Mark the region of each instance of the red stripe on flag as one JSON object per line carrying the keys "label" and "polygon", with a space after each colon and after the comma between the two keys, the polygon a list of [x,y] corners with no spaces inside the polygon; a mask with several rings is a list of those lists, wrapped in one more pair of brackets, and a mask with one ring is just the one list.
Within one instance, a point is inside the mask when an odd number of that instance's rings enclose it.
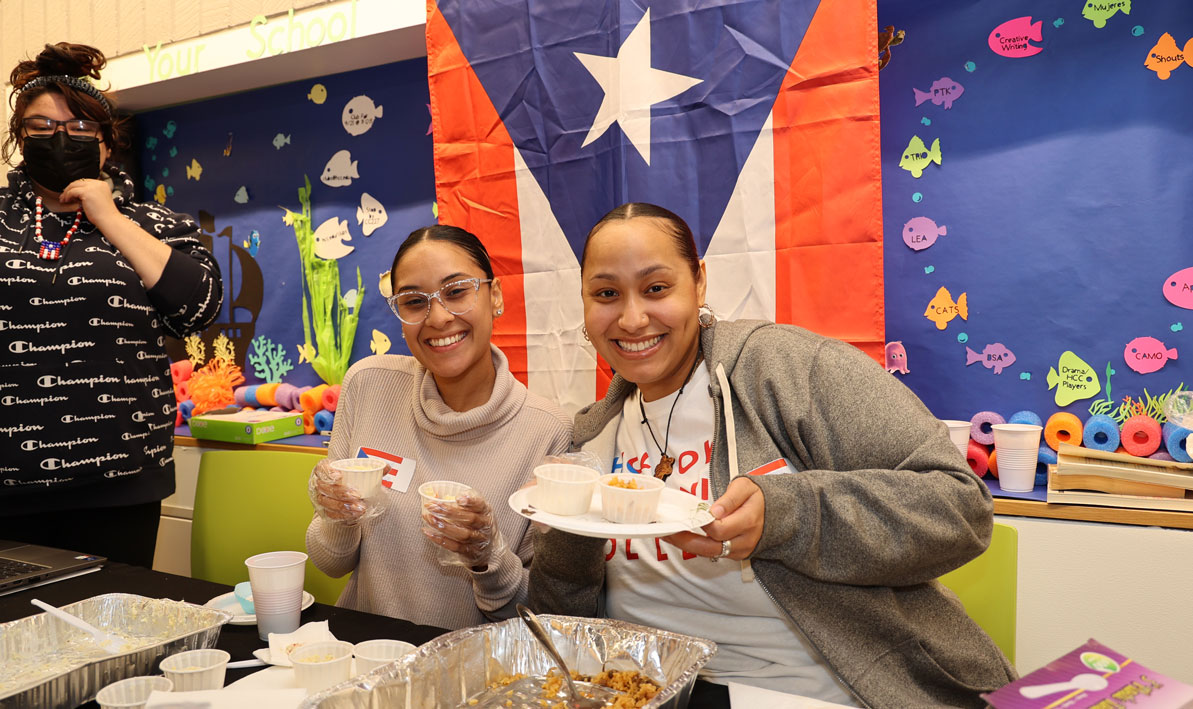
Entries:
{"label": "red stripe on flag", "polygon": [[747,475],[764,475],[786,467],[786,462],[782,459],[777,459],[773,461],[748,472]]}
{"label": "red stripe on flag", "polygon": [[478,77],[474,73],[445,18],[440,14],[435,0],[428,0],[426,34],[437,198],[440,223],[458,226],[475,234],[488,248],[496,277],[500,277],[504,303],[504,314],[494,322],[493,341],[507,356],[511,371],[523,384],[527,382],[526,314],[519,210],[514,165],[514,144]]}
{"label": "red stripe on flag", "polygon": [[881,200],[880,137],[876,26],[876,0],[821,0],[779,93],[773,110],[776,214],[776,321],[800,326],[852,343],[881,363],[885,338]]}

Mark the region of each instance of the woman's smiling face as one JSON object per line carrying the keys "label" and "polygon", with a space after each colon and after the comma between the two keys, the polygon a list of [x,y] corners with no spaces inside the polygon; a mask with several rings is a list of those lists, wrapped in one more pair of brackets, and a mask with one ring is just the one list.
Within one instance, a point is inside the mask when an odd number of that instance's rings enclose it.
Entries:
{"label": "woman's smiling face", "polygon": [[582,275],[582,294],[587,332],[594,346],[618,374],[639,387],[647,401],[658,399],[679,389],[683,384],[699,351],[698,307],[705,301],[705,275],[703,262],[696,276],[660,220],[648,216],[606,223],[587,242]]}

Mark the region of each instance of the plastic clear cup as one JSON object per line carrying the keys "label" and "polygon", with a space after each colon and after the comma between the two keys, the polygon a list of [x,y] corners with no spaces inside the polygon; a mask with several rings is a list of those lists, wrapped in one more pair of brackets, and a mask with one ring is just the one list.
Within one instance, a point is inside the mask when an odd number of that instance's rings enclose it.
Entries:
{"label": "plastic clear cup", "polygon": [[386,466],[385,461],[369,458],[346,458],[330,462],[330,466],[332,470],[340,473],[342,481],[357,492],[362,499],[372,498],[380,489],[383,476]]}
{"label": "plastic clear cup", "polygon": [[227,665],[230,655],[227,651],[216,649],[198,649],[174,654],[163,659],[159,667],[167,679],[171,680],[175,692],[223,689]]}
{"label": "plastic clear cup", "polygon": [[1017,423],[992,424],[995,449],[997,454],[999,486],[1007,492],[1029,492],[1034,489],[1036,468],[1038,459],[1042,427],[1037,425]]}
{"label": "plastic clear cup", "polygon": [[963,457],[967,457],[968,453],[968,445],[970,438],[972,425],[970,421],[954,420],[941,420],[948,427],[949,435],[951,440]]}
{"label": "plastic clear cup", "polygon": [[[600,477],[598,483],[601,499],[602,516],[610,522],[629,524],[645,524],[655,521],[656,512],[665,482],[650,475],[634,474],[608,474]],[[634,488],[623,486],[633,484]]]}
{"label": "plastic clear cup", "polygon": [[388,639],[376,639],[357,643],[354,647],[354,653],[356,660],[356,674],[364,674],[397,659],[415,650],[416,646],[403,641]]}
{"label": "plastic clear cup", "polygon": [[289,657],[295,673],[295,679],[297,683],[313,693],[349,678],[352,670],[353,644],[345,641],[320,641],[303,645],[290,652]]}
{"label": "plastic clear cup", "polygon": [[[425,510],[431,504],[443,505],[455,505],[458,498],[466,494],[475,492],[472,488],[464,484],[448,480],[436,480],[421,484],[418,489],[419,493],[422,498],[422,505]],[[451,565],[457,563],[458,555],[451,551],[442,547],[428,539],[428,543],[432,548],[436,559],[442,565]]]}
{"label": "plastic clear cup", "polygon": [[549,513],[567,516],[583,514],[589,509],[596,482],[600,475],[597,471],[582,465],[558,463],[538,465],[534,470],[537,483],[530,497],[537,508]]}
{"label": "plastic clear cup", "polygon": [[269,633],[289,633],[298,629],[301,606],[307,554],[294,551],[278,551],[259,554],[246,559],[245,564],[248,569],[259,636],[263,640],[268,640]]}
{"label": "plastic clear cup", "polygon": [[138,709],[145,706],[153,691],[169,692],[173,690],[173,683],[165,677],[155,676],[140,676],[124,679],[108,685],[101,689],[96,696],[96,700],[102,709]]}

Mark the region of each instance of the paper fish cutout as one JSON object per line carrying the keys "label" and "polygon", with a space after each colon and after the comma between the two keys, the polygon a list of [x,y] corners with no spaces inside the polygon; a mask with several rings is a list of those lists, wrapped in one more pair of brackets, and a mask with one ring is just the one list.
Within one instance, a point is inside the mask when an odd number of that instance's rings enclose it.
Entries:
{"label": "paper fish cutout", "polygon": [[891,53],[890,48],[901,44],[905,38],[905,30],[897,30],[893,25],[889,25],[879,32],[878,48],[879,54],[878,60],[879,66],[879,70],[883,69],[889,62],[891,58]]}
{"label": "paper fish cutout", "polygon": [[1171,34],[1165,32],[1149,52],[1145,64],[1146,68],[1155,72],[1160,80],[1167,80],[1173,70],[1186,60],[1186,55],[1176,44]]}
{"label": "paper fish cutout", "polygon": [[367,237],[386,223],[388,216],[384,207],[378,200],[367,193],[362,193],[361,203],[356,212],[357,225],[363,225],[363,233]]}
{"label": "paper fish cutout", "polygon": [[154,196],[154,200],[163,205],[165,204],[167,197],[166,189],[165,185],[159,184],[156,189]]}
{"label": "paper fish cutout", "polygon": [[275,136],[272,141],[273,146],[279,151],[283,146],[291,143],[291,136],[279,132]]}
{"label": "paper fish cutout", "polygon": [[908,247],[917,251],[926,249],[934,244],[939,236],[947,235],[947,227],[937,225],[932,219],[925,217],[915,217],[908,221],[903,227],[903,239]]}
{"label": "paper fish cutout", "polygon": [[938,330],[945,330],[949,322],[959,315],[964,320],[968,320],[967,293],[962,293],[955,302],[947,288],[942,286],[930,302],[924,314],[925,317],[934,322]]}
{"label": "paper fish cutout", "polygon": [[992,369],[994,374],[1001,374],[1004,369],[1011,366],[1016,360],[1015,355],[1001,343],[990,343],[980,353],[966,346],[966,367],[978,361],[988,369]]}
{"label": "paper fish cutout", "polygon": [[1129,16],[1131,9],[1131,0],[1088,0],[1082,12],[1083,17],[1091,21],[1096,28],[1102,28],[1106,26],[1108,19],[1120,11]]}
{"label": "paper fish cutout", "polygon": [[933,161],[938,165],[942,165],[942,160],[939,137],[934,140],[931,150],[927,149],[923,141],[917,136],[913,136],[899,161],[899,167],[908,171],[916,178],[921,177],[924,169]]}
{"label": "paper fish cutout", "polygon": [[175,134],[177,129],[177,125],[175,121],[169,120],[166,125],[162,132],[168,139],[172,139]]}
{"label": "paper fish cutout", "polygon": [[1165,366],[1169,360],[1176,360],[1178,357],[1176,348],[1167,348],[1159,339],[1145,336],[1132,339],[1125,347],[1123,356],[1126,363],[1131,369],[1140,374],[1146,374],[1156,372]]}
{"label": "paper fish cutout", "polygon": [[227,157],[230,156],[232,149],[233,137],[233,133],[229,132],[226,146],[223,151],[223,156]]}
{"label": "paper fish cutout", "polygon": [[383,297],[388,298],[392,296],[392,285],[390,275],[390,271],[387,271],[379,274],[379,291]]}
{"label": "paper fish cutout", "polygon": [[1061,356],[1058,364],[1060,371],[1050,366],[1046,379],[1049,390],[1056,388],[1054,399],[1058,406],[1066,406],[1078,400],[1092,398],[1100,392],[1101,386],[1096,372],[1092,367],[1071,351],[1066,351]]}
{"label": "paper fish cutout", "polygon": [[391,346],[391,339],[383,333],[376,329],[372,330],[372,339],[370,343],[370,349],[374,354],[381,355],[387,353]]}
{"label": "paper fish cutout", "polygon": [[951,108],[954,102],[965,92],[962,85],[948,77],[943,77],[932,83],[928,91],[922,91],[912,88],[916,107],[929,100],[934,104],[942,106],[946,110]]}
{"label": "paper fish cutout", "polygon": [[345,245],[343,242],[351,240],[347,221],[332,217],[321,224],[314,232],[315,253],[318,257],[328,260],[338,259],[352,252],[354,247]]}
{"label": "paper fish cutout", "polygon": [[246,204],[249,200],[249,195],[246,186],[241,186],[236,192],[234,196],[234,201],[240,204]]}
{"label": "paper fish cutout", "polygon": [[313,345],[308,343],[304,344],[298,344],[297,346],[299,354],[299,363],[308,362],[312,362],[317,354]]}
{"label": "paper fish cutout", "polygon": [[1042,21],[1031,22],[1031,16],[1025,16],[1006,21],[994,29],[988,37],[988,44],[991,50],[1002,56],[1010,58],[1023,58],[1035,55],[1042,51],[1042,47],[1030,44],[1029,40],[1042,41]]}
{"label": "paper fish cutout", "polygon": [[353,161],[349,150],[340,150],[333,155],[326,165],[320,179],[325,184],[331,187],[340,187],[350,185],[353,178],[359,178],[358,169],[358,161]]}
{"label": "paper fish cutout", "polygon": [[315,104],[320,105],[324,103],[327,97],[327,91],[324,85],[318,83],[313,85],[307,97],[310,100]]}
{"label": "paper fish cutout", "polygon": [[361,95],[353,98],[345,106],[342,113],[342,124],[344,128],[350,135],[357,136],[361,135],[369,130],[377,118],[381,118],[383,114],[383,107],[375,105],[372,99],[366,95]]}
{"label": "paper fish cutout", "polygon": [[260,243],[260,237],[259,230],[250,230],[249,239],[242,242],[243,248],[247,249],[251,256],[256,257]]}
{"label": "paper fish cutout", "polygon": [[1166,279],[1162,289],[1164,297],[1172,304],[1185,309],[1193,309],[1193,266],[1176,272]]}
{"label": "paper fish cutout", "polygon": [[203,169],[201,165],[197,160],[193,158],[190,165],[186,166],[186,179],[191,180],[200,181]]}
{"label": "paper fish cutout", "polygon": [[896,372],[904,374],[909,374],[907,362],[907,355],[905,347],[901,341],[893,341],[885,344],[885,369],[892,374]]}
{"label": "paper fish cutout", "polygon": [[343,306],[351,313],[355,311],[357,296],[357,289],[354,288],[342,294],[341,299]]}

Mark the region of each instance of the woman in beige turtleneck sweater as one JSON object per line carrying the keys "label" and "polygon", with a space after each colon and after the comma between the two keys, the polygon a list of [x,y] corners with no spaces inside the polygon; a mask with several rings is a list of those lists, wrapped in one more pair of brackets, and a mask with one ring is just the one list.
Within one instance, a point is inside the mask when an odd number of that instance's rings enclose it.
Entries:
{"label": "woman in beige turtleneck sweater", "polygon": [[[355,572],[336,605],[451,629],[512,615],[515,602],[525,602],[532,547],[528,521],[509,509],[506,498],[533,478],[532,469],[545,456],[565,451],[570,440],[570,419],[555,405],[529,391],[511,375],[505,355],[490,342],[494,318],[504,312],[500,281],[495,279],[487,252],[477,237],[458,227],[434,226],[414,231],[398,249],[391,272],[391,306],[402,321],[402,334],[413,356],[373,355],[353,365],[345,375],[328,460],[354,456],[362,445],[414,461],[414,474],[403,491],[400,482],[385,490],[387,508],[378,518],[342,521],[343,501],[327,501],[328,509],[315,516],[307,530],[307,548],[314,565],[333,577]],[[474,566],[439,565],[434,544],[453,549],[450,536],[425,536],[418,485],[443,478],[467,484],[484,497],[463,503],[481,522],[468,532],[487,536],[468,550],[484,549],[485,553],[463,555]],[[499,529],[504,543],[492,543],[491,529]]]}

